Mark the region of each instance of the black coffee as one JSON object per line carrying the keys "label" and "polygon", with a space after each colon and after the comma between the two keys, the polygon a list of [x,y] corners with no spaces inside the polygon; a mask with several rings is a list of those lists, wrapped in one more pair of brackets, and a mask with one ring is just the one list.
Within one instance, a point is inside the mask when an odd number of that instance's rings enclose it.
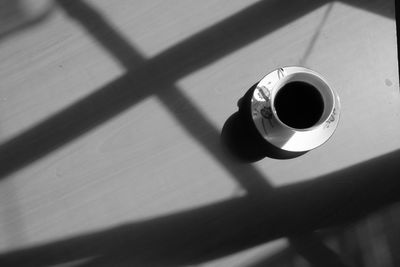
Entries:
{"label": "black coffee", "polygon": [[284,123],[292,128],[303,129],[311,127],[317,123],[323,114],[324,106],[322,95],[320,93],[315,87],[307,83],[295,81],[297,82],[289,82],[280,89],[275,97],[274,104],[278,118]]}

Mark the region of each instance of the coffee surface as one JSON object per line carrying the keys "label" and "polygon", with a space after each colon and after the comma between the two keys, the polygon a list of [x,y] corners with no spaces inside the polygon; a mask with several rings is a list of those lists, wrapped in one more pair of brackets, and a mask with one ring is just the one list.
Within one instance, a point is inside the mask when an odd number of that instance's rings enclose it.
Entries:
{"label": "coffee surface", "polygon": [[289,82],[280,89],[275,97],[274,102],[275,109],[278,117],[281,121],[292,128],[303,129],[314,126],[320,119],[323,113],[324,107],[323,99],[321,93],[313,85],[303,82],[296,81],[294,82]]}

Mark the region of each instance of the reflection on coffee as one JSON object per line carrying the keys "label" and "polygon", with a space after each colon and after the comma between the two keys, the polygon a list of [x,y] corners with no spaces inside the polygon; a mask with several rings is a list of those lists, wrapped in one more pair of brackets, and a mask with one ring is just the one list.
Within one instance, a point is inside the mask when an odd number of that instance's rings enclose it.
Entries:
{"label": "reflection on coffee", "polygon": [[318,89],[316,89],[313,85],[303,82],[296,81],[294,82],[289,82],[281,88],[275,96],[274,105],[278,118],[285,124],[293,128],[304,129],[314,126],[320,119],[324,110],[324,104],[322,96]]}

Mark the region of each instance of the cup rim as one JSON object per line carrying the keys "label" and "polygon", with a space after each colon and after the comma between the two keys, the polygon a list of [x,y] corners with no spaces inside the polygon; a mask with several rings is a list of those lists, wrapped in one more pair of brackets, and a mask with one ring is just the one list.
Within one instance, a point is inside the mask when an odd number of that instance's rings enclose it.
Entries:
{"label": "cup rim", "polygon": [[[310,69],[298,66],[288,66],[273,70],[261,79],[256,85],[251,97],[250,112],[253,123],[256,128],[263,138],[269,143],[282,150],[297,152],[311,150],[325,143],[334,133],[338,125],[340,118],[341,108],[340,99],[333,87],[318,73]],[[281,84],[290,81],[298,80],[299,77],[310,77],[313,82],[319,82],[312,85],[318,89],[322,84],[325,89],[321,94],[325,95],[325,99],[329,100],[332,107],[324,107],[325,115],[322,116],[316,124],[308,128],[294,128],[287,125],[282,122],[277,115],[275,107],[271,107],[274,100],[272,98],[276,93]],[[292,76],[295,72],[297,74]]]}
{"label": "cup rim", "polygon": [[[301,71],[289,74],[278,81],[272,89],[271,96],[271,109],[274,114],[275,118],[281,125],[290,129],[294,131],[301,131],[303,132],[312,130],[317,128],[327,120],[332,112],[335,106],[335,96],[333,90],[321,76],[322,75],[310,70],[305,71]],[[285,123],[279,118],[275,105],[275,99],[279,91],[286,85],[292,82],[304,82],[313,86],[320,94],[323,100],[324,107],[321,115],[317,122],[311,126],[306,128],[299,128],[293,127]],[[299,77],[300,74],[304,77]]]}

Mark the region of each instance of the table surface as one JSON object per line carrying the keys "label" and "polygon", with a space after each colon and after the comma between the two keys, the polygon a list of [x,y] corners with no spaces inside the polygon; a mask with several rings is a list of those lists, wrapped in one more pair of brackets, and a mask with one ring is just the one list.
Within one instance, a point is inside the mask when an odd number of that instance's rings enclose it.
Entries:
{"label": "table surface", "polygon": [[[325,176],[385,155],[400,148],[400,101],[394,11],[394,1],[381,0],[367,1],[275,1],[206,1],[107,1],[103,0],[51,1],[2,0],[0,4],[0,251],[3,255],[22,249],[31,262],[44,257],[41,248],[51,249],[45,263],[75,262],[96,257],[98,266],[116,256],[101,258],[110,251],[122,252],[125,245],[132,245],[131,255],[135,260],[135,248],[145,262],[152,258],[144,254],[145,249],[157,251],[168,260],[180,258],[171,251],[156,247],[188,247],[179,260],[184,264],[200,263],[206,266],[249,266],[258,259],[274,253],[287,245],[286,239],[282,238],[260,245],[258,241],[242,250],[233,248],[237,232],[253,230],[241,226],[251,219],[243,209],[242,200],[268,194],[279,188],[317,179],[323,180]],[[252,84],[277,67],[301,65],[320,72],[338,92],[342,106],[341,120],[335,135],[323,146],[295,159],[285,160],[265,159],[252,164],[241,164],[233,160],[222,150],[219,139],[222,127],[229,116],[237,110],[236,102]],[[227,245],[224,240],[232,245],[214,254],[208,250]],[[242,219],[226,213],[230,210],[243,213]],[[189,248],[195,243],[205,243],[201,249]],[[215,226],[213,231],[203,230],[199,222],[210,229]],[[220,229],[231,229],[213,236]]]}

